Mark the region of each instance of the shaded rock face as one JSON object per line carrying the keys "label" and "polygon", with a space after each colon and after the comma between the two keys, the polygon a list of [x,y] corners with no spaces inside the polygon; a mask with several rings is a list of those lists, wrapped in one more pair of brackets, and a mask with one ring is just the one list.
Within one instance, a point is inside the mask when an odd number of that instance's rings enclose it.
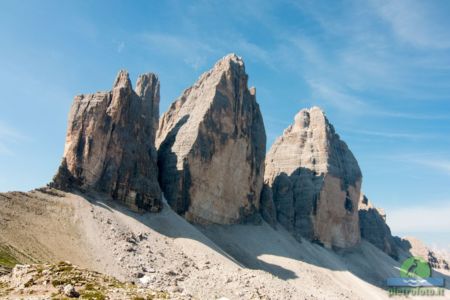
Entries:
{"label": "shaded rock face", "polygon": [[52,186],[63,189],[79,188],[83,190],[95,190],[109,194],[112,198],[124,203],[134,209],[141,209],[153,211],[158,211],[161,206],[161,193],[158,182],[157,156],[154,141],[158,124],[159,112],[159,81],[155,74],[145,74],[138,77],[135,91],[133,89],[127,71],[120,71],[114,83],[112,91],[76,96],[70,111],[63,160],[61,165],[53,181]]}
{"label": "shaded rock face", "polygon": [[358,204],[362,179],[362,174],[355,158],[344,142],[340,140],[333,127],[319,108],[315,107],[301,111],[296,115],[294,124],[288,127],[281,137],[277,139],[267,155],[265,165],[264,185],[261,202],[262,215],[270,223],[279,222],[299,240],[303,237],[329,247],[346,248],[356,245],[360,240],[358,216]]}
{"label": "shaded rock face", "polygon": [[260,194],[263,182],[266,137],[263,121],[255,95],[255,89],[248,89],[247,84],[248,77],[242,59],[231,53],[222,59],[209,71],[203,74],[196,83],[182,94],[162,117],[157,137],[158,157],[161,187],[168,202],[177,213],[182,214],[190,221],[201,223],[216,223],[225,224],[245,222],[248,218],[252,218],[259,209]]}
{"label": "shaded rock face", "polygon": [[386,222],[386,216],[383,210],[374,207],[365,195],[361,194],[358,213],[359,215],[361,237],[365,239],[395,259],[398,259],[398,255],[397,246],[390,229]]}

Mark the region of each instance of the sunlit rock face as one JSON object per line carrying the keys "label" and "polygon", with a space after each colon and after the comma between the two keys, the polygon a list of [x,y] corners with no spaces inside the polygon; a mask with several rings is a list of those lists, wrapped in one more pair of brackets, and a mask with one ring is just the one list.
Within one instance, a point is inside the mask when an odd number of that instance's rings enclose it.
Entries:
{"label": "sunlit rock face", "polygon": [[75,97],[69,116],[65,147],[62,163],[52,183],[54,187],[65,189],[77,188],[83,190],[93,190],[108,194],[114,199],[125,204],[134,209],[157,211],[161,208],[161,193],[158,182],[157,156],[154,143],[159,117],[159,81],[156,75],[150,73],[139,76],[135,90],[133,90],[127,71],[120,71],[114,83],[112,91],[85,95],[80,95]]}
{"label": "sunlit rock face", "polygon": [[321,109],[317,107],[302,110],[296,115],[294,123],[285,130],[282,136],[277,139],[267,155],[265,165],[264,188],[261,201],[263,217],[272,224],[276,221],[282,225],[298,239],[302,237],[323,244],[327,247],[347,248],[356,245],[360,240],[358,208],[362,178],[361,171],[355,158],[344,142],[339,137]]}
{"label": "sunlit rock face", "polygon": [[248,78],[242,58],[231,54],[218,61],[211,70],[203,74],[195,84],[189,88],[172,104],[167,112],[162,116],[157,137],[158,161],[160,172],[160,183],[168,202],[176,212],[183,215],[190,221],[200,223],[214,223],[225,224],[245,222],[255,217],[259,209],[260,192],[263,184],[264,162],[266,139],[264,126],[259,106],[256,101],[255,90],[247,87]]}

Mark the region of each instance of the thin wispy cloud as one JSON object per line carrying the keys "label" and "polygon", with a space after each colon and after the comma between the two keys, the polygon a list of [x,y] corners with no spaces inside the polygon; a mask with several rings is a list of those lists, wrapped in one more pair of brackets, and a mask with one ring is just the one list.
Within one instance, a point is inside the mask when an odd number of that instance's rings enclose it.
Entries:
{"label": "thin wispy cloud", "polygon": [[267,123],[275,124],[279,126],[284,126],[286,127],[293,123],[293,120],[283,119],[279,119],[269,116],[264,118],[264,122]]}
{"label": "thin wispy cloud", "polygon": [[426,153],[408,153],[404,152],[402,153],[394,153],[378,156],[378,158],[395,161],[397,163],[401,163],[414,166],[419,166],[424,167],[430,170],[436,171],[442,174],[450,175],[450,164],[449,153],[434,152]]}
{"label": "thin wispy cloud", "polygon": [[26,136],[10,126],[6,125],[4,122],[0,122],[0,155],[13,156],[14,152],[12,149],[13,145],[18,143],[21,142],[29,140]]}
{"label": "thin wispy cloud", "polygon": [[348,128],[343,130],[346,132],[353,133],[360,135],[378,137],[392,139],[399,139],[397,138],[403,139],[414,140],[433,139],[440,138],[442,137],[434,134],[422,133],[424,134],[416,133],[399,132],[375,131],[370,130],[348,129]]}
{"label": "thin wispy cloud", "polygon": [[183,36],[148,32],[139,35],[139,39],[145,43],[145,45],[153,51],[160,52],[166,55],[183,58],[183,62],[190,66],[196,70],[205,67],[207,61],[216,59],[225,55],[231,51],[247,58],[245,60],[252,60],[264,64],[273,70],[277,70],[277,66],[273,60],[269,52],[263,47],[249,41],[236,32],[229,33],[225,38],[218,38],[212,37],[204,38],[196,36],[195,32],[188,36]]}
{"label": "thin wispy cloud", "polygon": [[229,42],[235,47],[237,53],[247,58],[261,62],[266,65],[273,70],[279,70],[276,64],[267,50],[262,47],[250,42],[245,39],[241,38],[236,38]]}
{"label": "thin wispy cloud", "polygon": [[9,139],[15,141],[22,140],[26,140],[27,138],[26,136],[10,126],[5,124],[4,122],[0,122],[0,139]]}
{"label": "thin wispy cloud", "polygon": [[435,159],[437,158],[427,159],[413,158],[408,160],[410,161],[410,162],[424,166],[447,174],[448,175],[450,175],[450,160],[444,159]]}
{"label": "thin wispy cloud", "polygon": [[418,205],[406,206],[398,208],[390,208],[387,217],[387,222],[388,224],[394,232],[427,232],[450,233],[450,209],[449,201],[441,201],[443,202],[429,203],[425,205]]}
{"label": "thin wispy cloud", "polygon": [[369,111],[369,107],[364,101],[341,90],[337,87],[333,87],[332,84],[329,84],[315,80],[307,80],[307,82],[311,88],[313,97],[318,99],[323,102],[327,103],[332,106],[341,110],[351,113],[360,114],[364,114],[364,112]]}
{"label": "thin wispy cloud", "polygon": [[125,42],[122,41],[118,43],[117,47],[117,51],[118,53],[122,53],[123,49],[124,51],[125,46]]}
{"label": "thin wispy cloud", "polygon": [[13,155],[13,153],[11,149],[9,149],[6,145],[5,146],[1,140],[0,141],[0,155],[9,156]]}
{"label": "thin wispy cloud", "polygon": [[377,110],[373,110],[372,109],[371,114],[376,115],[383,117],[399,118],[417,120],[450,120],[450,114],[438,114],[416,113],[400,112],[394,111],[390,111],[379,109]]}
{"label": "thin wispy cloud", "polygon": [[[444,80],[440,72],[450,69],[450,62],[446,53],[438,52],[445,46],[448,35],[438,21],[426,17],[434,14],[428,5],[422,10],[413,8],[421,7],[415,2],[402,2],[374,1],[370,6],[357,2],[345,6],[345,12],[337,15],[329,6],[318,3],[299,3],[292,1],[291,5],[303,14],[315,20],[319,26],[319,38],[307,34],[301,29],[286,33],[278,46],[278,59],[288,68],[300,71],[311,90],[311,97],[313,101],[319,100],[322,105],[335,108],[344,113],[382,118],[395,118],[408,120],[450,120],[450,114],[436,114],[424,109],[419,113],[398,110],[396,103],[442,101],[448,101],[448,80]],[[432,37],[432,41],[421,40],[420,36],[408,36],[409,32],[402,35],[392,31],[399,31],[402,26],[406,27],[417,20],[421,22],[409,28],[421,27],[425,32],[424,37]],[[430,45],[431,51],[425,52],[416,49],[418,43]],[[397,16],[404,19],[401,24],[392,24],[388,19]],[[390,7],[402,3],[392,9],[398,12],[396,16],[387,15]],[[389,101],[380,98],[379,94],[388,95]],[[441,48],[433,47],[433,42],[438,43]],[[429,76],[436,79],[432,80],[424,76]],[[335,41],[340,41],[336,48]],[[404,41],[409,37],[411,41]],[[430,94],[430,90],[437,91]]]}
{"label": "thin wispy cloud", "polygon": [[396,36],[403,41],[417,47],[425,48],[446,49],[450,48],[450,33],[444,23],[445,19],[449,16],[444,12],[440,11],[435,7],[433,7],[432,2],[422,1],[386,1],[372,1],[373,6],[379,14],[390,26]]}
{"label": "thin wispy cloud", "polygon": [[204,42],[200,39],[192,37],[149,32],[138,35],[139,40],[143,42],[145,46],[152,51],[175,57],[180,58],[188,65],[196,70],[203,66],[206,62],[208,57],[212,55],[219,55],[220,51],[209,44]]}

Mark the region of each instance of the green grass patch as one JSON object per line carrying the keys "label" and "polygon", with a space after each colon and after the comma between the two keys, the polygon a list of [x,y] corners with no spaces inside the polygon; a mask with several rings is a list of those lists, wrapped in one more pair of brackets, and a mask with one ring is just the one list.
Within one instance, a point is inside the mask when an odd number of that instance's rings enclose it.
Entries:
{"label": "green grass patch", "polygon": [[71,279],[69,278],[64,278],[62,279],[58,279],[52,280],[52,284],[54,287],[63,286],[71,283]]}
{"label": "green grass patch", "polygon": [[2,266],[6,268],[12,269],[15,265],[20,263],[14,256],[9,248],[4,246],[0,246],[0,266]]}
{"label": "green grass patch", "polygon": [[82,299],[93,300],[105,300],[106,298],[106,297],[102,291],[94,290],[83,290],[81,291],[80,292],[80,297],[81,295]]}

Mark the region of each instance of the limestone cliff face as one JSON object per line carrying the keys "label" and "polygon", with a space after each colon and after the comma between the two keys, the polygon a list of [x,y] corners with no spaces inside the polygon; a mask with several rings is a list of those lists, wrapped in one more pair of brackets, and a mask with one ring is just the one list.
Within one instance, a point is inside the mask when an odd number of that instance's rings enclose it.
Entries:
{"label": "limestone cliff face", "polygon": [[207,222],[226,224],[243,222],[258,211],[261,188],[263,184],[264,162],[266,138],[263,121],[255,95],[255,89],[248,89],[247,84],[248,77],[242,59],[231,53],[222,59],[208,72],[204,73],[194,85],[186,90],[171,106],[161,119],[157,136],[158,160],[160,171],[160,183],[168,202],[177,213],[184,214],[187,219],[194,222]]}
{"label": "limestone cliff face", "polygon": [[70,111],[63,160],[52,185],[60,189],[80,188],[86,190],[95,190],[109,194],[112,198],[124,203],[134,209],[143,209],[157,212],[161,206],[161,193],[158,182],[157,158],[154,140],[158,124],[159,112],[159,81],[154,74],[146,74],[139,76],[136,86],[136,90],[133,90],[127,71],[120,71],[114,83],[112,91],[76,96]]}
{"label": "limestone cliff face", "polygon": [[367,240],[374,245],[395,259],[398,259],[398,253],[396,244],[389,227],[386,223],[386,215],[383,210],[375,207],[372,204],[365,195],[361,194],[359,206],[359,214],[361,237]]}
{"label": "limestone cliff face", "polygon": [[347,248],[356,245],[360,240],[358,209],[358,204],[362,179],[362,175],[356,159],[346,145],[335,132],[333,127],[319,108],[314,108],[301,110],[296,116],[294,124],[288,127],[281,137],[277,139],[267,155],[265,165],[265,183],[261,201],[262,209],[262,215],[271,223],[277,221],[297,238],[304,237],[323,244],[327,247]]}

